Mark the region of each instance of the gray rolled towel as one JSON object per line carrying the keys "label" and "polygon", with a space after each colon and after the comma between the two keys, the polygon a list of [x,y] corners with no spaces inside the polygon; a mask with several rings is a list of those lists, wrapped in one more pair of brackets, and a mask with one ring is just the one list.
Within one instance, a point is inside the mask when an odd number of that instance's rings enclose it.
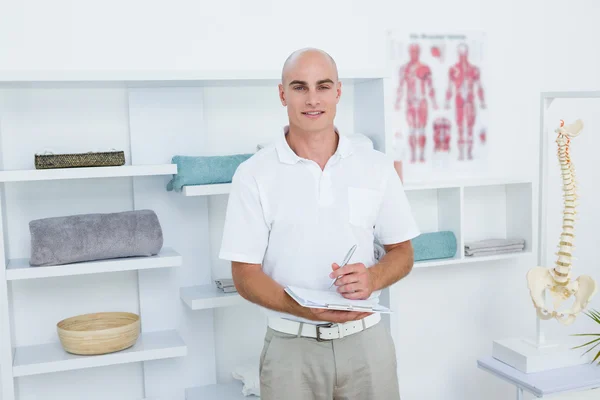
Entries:
{"label": "gray rolled towel", "polygon": [[31,238],[31,255],[29,263],[33,266],[47,266],[89,261],[136,256],[149,256],[157,254],[161,250],[163,243],[163,233],[156,213],[151,210],[137,210],[113,213],[105,213],[83,214],[39,219],[30,221],[29,226]]}

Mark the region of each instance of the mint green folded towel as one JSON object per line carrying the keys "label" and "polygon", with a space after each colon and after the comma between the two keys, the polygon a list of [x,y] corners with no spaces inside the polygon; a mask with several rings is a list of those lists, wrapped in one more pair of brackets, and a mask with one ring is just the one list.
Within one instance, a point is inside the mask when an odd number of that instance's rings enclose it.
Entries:
{"label": "mint green folded towel", "polygon": [[414,260],[419,261],[437,259],[451,258],[455,256],[458,249],[456,237],[452,231],[442,231],[436,232],[424,233],[411,240],[414,251]]}
{"label": "mint green folded towel", "polygon": [[254,154],[233,154],[235,155],[213,156],[187,156],[177,155],[172,157],[172,163],[177,164],[177,172],[167,185],[167,191],[181,191],[183,186],[214,184],[225,183],[230,183],[236,170],[240,164],[252,156]]}

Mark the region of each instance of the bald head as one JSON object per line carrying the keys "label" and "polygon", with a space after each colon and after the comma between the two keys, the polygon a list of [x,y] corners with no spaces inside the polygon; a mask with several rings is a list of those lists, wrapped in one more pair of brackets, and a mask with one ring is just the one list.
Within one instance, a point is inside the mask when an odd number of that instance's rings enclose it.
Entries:
{"label": "bald head", "polygon": [[342,91],[342,84],[338,79],[337,65],[331,56],[322,50],[311,48],[306,48],[295,51],[287,58],[282,69],[282,80],[278,87],[281,104],[286,107],[289,120],[290,132],[300,132],[305,134],[316,133],[325,134],[335,137],[334,121],[337,105],[340,99]]}
{"label": "bald head", "polygon": [[326,52],[322,50],[314,48],[305,48],[294,51],[285,61],[282,70],[282,83],[284,83],[291,71],[298,67],[302,68],[308,64],[320,64],[327,63],[331,69],[331,73],[337,82],[338,76],[337,66],[333,58]]}

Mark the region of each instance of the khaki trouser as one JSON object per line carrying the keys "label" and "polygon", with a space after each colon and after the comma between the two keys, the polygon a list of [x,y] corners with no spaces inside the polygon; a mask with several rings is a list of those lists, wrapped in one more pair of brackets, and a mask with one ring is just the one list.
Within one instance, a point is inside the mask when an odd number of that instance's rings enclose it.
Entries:
{"label": "khaki trouser", "polygon": [[320,342],[313,338],[304,337],[278,332],[268,326],[260,359],[261,400],[400,400],[397,372],[396,354],[393,341],[384,324],[381,322],[365,330],[342,338]]}

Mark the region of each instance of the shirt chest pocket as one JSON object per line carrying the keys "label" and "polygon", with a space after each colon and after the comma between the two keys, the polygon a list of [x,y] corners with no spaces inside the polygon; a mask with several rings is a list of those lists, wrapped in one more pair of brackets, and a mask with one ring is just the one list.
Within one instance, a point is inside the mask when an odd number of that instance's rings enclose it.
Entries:
{"label": "shirt chest pocket", "polygon": [[377,190],[365,188],[349,187],[348,190],[348,199],[349,223],[353,225],[368,229],[372,229],[376,222],[382,198],[382,193]]}

